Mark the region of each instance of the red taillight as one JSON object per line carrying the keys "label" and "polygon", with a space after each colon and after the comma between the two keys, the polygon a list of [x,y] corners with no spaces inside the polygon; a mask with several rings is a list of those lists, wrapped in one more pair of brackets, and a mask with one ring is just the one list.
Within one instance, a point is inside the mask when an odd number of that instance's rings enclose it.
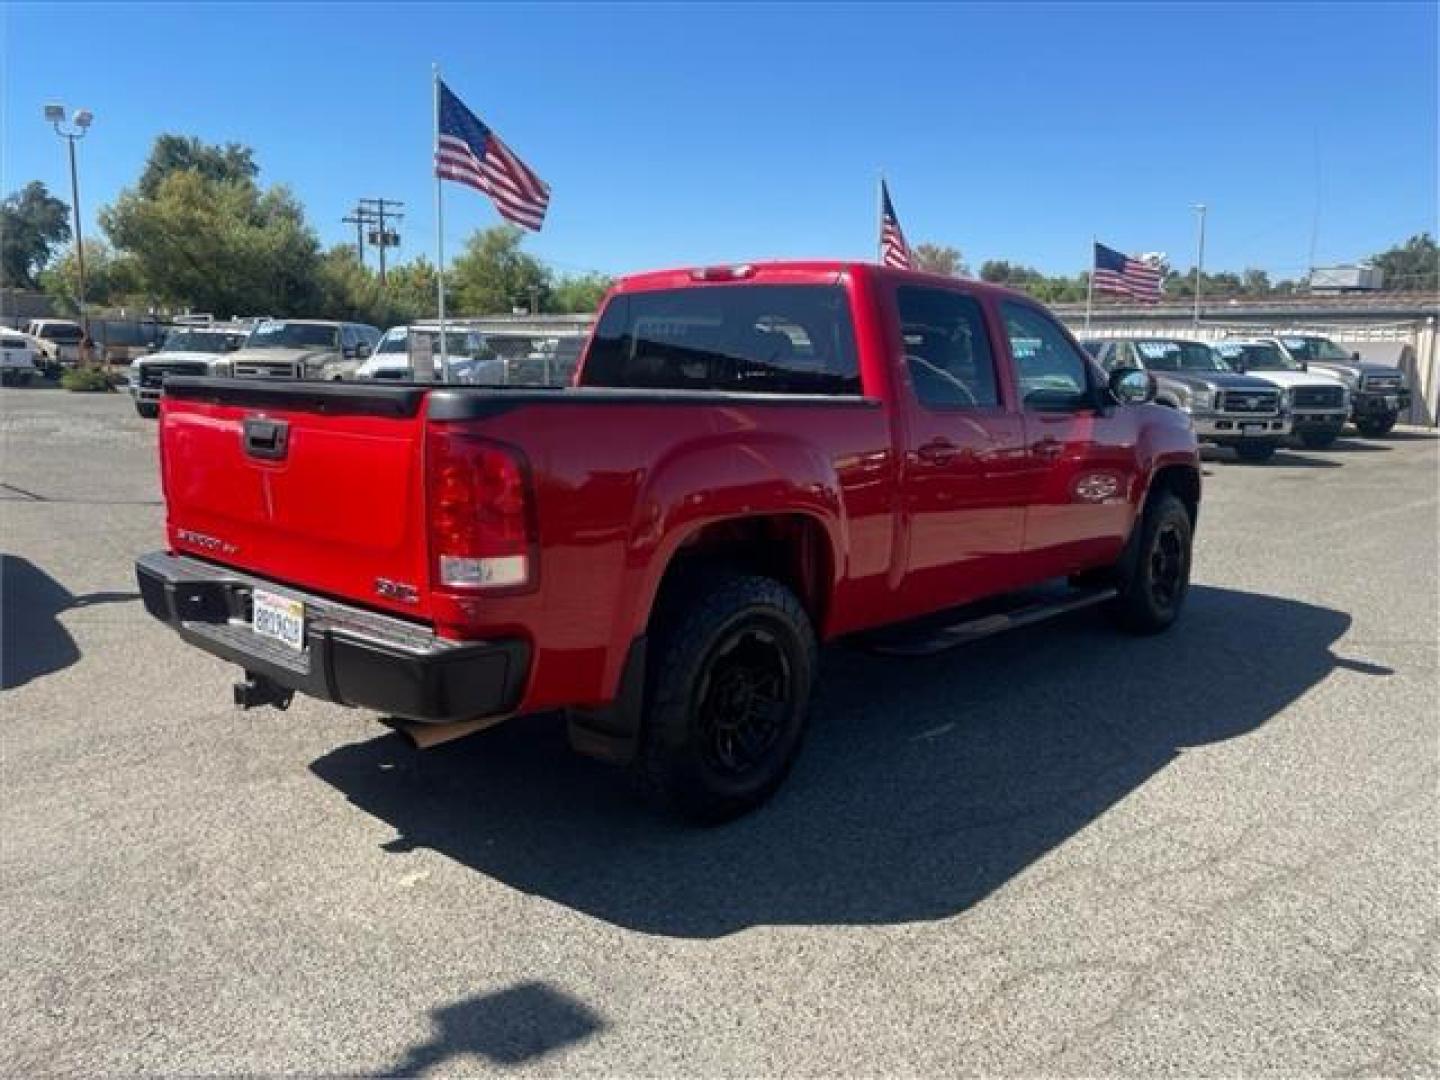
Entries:
{"label": "red taillight", "polygon": [[438,425],[428,429],[426,466],[432,578],[436,588],[492,590],[521,588],[533,583],[535,550],[527,471],[523,457],[513,448]]}

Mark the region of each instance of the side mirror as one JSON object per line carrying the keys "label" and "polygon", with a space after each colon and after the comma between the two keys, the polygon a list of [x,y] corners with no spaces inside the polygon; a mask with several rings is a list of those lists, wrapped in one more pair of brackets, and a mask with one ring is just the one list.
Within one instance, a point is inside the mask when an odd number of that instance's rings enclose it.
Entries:
{"label": "side mirror", "polygon": [[371,347],[365,343],[360,343],[356,348],[355,352],[357,357],[362,359],[369,358],[372,354]]}
{"label": "side mirror", "polygon": [[1308,371],[1308,361],[1302,360],[1300,363],[1300,369],[1303,371]]}
{"label": "side mirror", "polygon": [[1246,373],[1246,364],[1243,355],[1237,355],[1231,358],[1224,358],[1224,361],[1232,371],[1242,374]]}
{"label": "side mirror", "polygon": [[1360,363],[1362,360],[1361,354],[1357,351],[1353,351],[1351,355],[1352,362]]}
{"label": "side mirror", "polygon": [[343,359],[353,359],[357,358],[357,347],[352,345],[342,346],[341,352]]}
{"label": "side mirror", "polygon": [[1108,388],[1111,395],[1121,405],[1134,405],[1143,404],[1154,400],[1156,390],[1154,378],[1147,372],[1134,368],[1118,368],[1109,375]]}

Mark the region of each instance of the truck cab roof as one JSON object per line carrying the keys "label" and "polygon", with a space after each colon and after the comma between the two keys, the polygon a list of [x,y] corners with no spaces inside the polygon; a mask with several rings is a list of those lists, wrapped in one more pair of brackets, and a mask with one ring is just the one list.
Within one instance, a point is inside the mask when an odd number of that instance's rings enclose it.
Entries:
{"label": "truck cab roof", "polygon": [[918,285],[937,285],[953,289],[958,288],[977,295],[986,294],[1033,303],[1039,303],[1025,293],[972,278],[961,278],[918,270],[907,270],[859,260],[775,260],[685,267],[647,271],[623,276],[615,283],[614,292],[631,292],[696,287],[729,283],[772,284],[833,284],[845,277],[859,274],[879,279],[910,281]]}

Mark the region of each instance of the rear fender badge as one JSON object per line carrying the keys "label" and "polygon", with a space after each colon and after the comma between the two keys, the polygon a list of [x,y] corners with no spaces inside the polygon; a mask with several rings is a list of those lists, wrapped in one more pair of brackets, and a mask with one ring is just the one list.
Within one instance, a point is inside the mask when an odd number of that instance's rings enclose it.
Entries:
{"label": "rear fender badge", "polygon": [[188,529],[178,528],[176,534],[179,541],[199,547],[208,551],[217,552],[227,555],[233,555],[239,551],[238,546],[222,539]]}
{"label": "rear fender badge", "polygon": [[409,604],[418,603],[419,595],[417,587],[408,583],[394,581],[378,576],[375,580],[375,591],[380,597]]}
{"label": "rear fender badge", "polygon": [[1112,473],[1098,472],[1083,474],[1077,478],[1073,486],[1073,492],[1076,499],[1081,502],[1092,503],[1101,503],[1115,498],[1119,491],[1120,483],[1119,478]]}

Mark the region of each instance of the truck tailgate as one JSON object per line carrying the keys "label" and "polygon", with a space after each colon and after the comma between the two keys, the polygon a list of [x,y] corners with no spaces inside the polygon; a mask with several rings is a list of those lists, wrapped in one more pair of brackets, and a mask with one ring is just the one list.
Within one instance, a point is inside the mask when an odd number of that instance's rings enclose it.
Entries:
{"label": "truck tailgate", "polygon": [[167,381],[160,423],[162,472],[168,511],[167,530],[171,548],[330,596],[418,618],[430,616],[424,477],[425,388],[256,383],[233,380],[174,378]]}

